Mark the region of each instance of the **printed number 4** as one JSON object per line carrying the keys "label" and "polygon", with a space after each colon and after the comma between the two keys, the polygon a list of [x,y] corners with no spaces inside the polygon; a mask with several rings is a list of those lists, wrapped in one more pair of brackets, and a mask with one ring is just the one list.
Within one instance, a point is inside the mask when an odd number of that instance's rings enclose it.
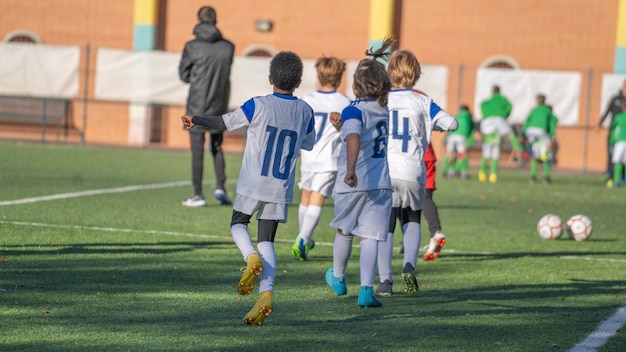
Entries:
{"label": "printed number 4", "polygon": [[406,117],[402,118],[402,134],[399,134],[398,131],[399,120],[398,111],[392,111],[392,124],[393,122],[392,137],[394,139],[398,139],[402,140],[402,152],[405,153],[408,151],[408,144],[411,139],[409,132],[409,119]]}
{"label": "printed number 4", "polygon": [[[298,133],[292,130],[281,130],[277,135],[278,129],[274,126],[267,126],[266,130],[269,134],[267,145],[261,172],[261,176],[268,176],[271,163],[272,165],[272,176],[277,179],[286,180],[289,178],[292,161],[295,155],[296,144],[298,139]],[[284,156],[285,146],[288,142],[287,156]]]}

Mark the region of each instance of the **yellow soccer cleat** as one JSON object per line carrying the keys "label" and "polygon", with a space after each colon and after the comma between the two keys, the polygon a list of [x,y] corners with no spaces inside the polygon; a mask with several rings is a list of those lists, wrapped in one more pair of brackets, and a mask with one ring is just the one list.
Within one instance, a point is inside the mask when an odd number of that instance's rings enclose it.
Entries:
{"label": "yellow soccer cleat", "polygon": [[487,176],[485,172],[483,171],[479,171],[478,176],[479,181],[481,182],[485,182],[487,180]]}
{"label": "yellow soccer cleat", "polygon": [[272,311],[273,306],[272,291],[266,291],[261,293],[259,298],[254,306],[243,319],[243,323],[249,325],[262,325],[266,317],[269,316]]}
{"label": "yellow soccer cleat", "polygon": [[255,279],[259,276],[263,269],[263,265],[261,260],[258,254],[253,254],[247,257],[247,265],[239,282],[238,287],[238,291],[240,295],[247,295],[251,293],[254,288]]}
{"label": "yellow soccer cleat", "polygon": [[496,183],[498,179],[498,178],[497,174],[493,173],[491,174],[490,174],[489,178],[489,182],[494,183]]}

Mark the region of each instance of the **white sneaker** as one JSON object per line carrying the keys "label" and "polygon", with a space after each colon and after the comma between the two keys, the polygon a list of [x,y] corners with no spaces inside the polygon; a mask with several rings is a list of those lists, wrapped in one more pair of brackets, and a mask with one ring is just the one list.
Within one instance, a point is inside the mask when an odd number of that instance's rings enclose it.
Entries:
{"label": "white sneaker", "polygon": [[439,256],[442,248],[446,243],[446,239],[444,234],[438,231],[431,239],[423,258],[424,261],[432,261],[436,260]]}
{"label": "white sneaker", "polygon": [[202,207],[207,206],[206,200],[205,200],[204,196],[200,195],[196,195],[184,200],[181,204],[188,207]]}

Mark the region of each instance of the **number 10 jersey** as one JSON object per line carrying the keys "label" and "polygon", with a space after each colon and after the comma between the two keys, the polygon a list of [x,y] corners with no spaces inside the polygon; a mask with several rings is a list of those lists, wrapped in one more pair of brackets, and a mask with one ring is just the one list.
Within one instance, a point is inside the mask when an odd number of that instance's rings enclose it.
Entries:
{"label": "number 10 jersey", "polygon": [[237,193],[260,201],[283,204],[292,203],[296,161],[300,149],[312,150],[315,139],[314,114],[309,105],[293,96],[275,93],[265,96],[252,98],[244,103],[241,107],[232,112],[223,115],[224,122],[229,132],[247,126],[247,137],[242,164],[237,185]]}

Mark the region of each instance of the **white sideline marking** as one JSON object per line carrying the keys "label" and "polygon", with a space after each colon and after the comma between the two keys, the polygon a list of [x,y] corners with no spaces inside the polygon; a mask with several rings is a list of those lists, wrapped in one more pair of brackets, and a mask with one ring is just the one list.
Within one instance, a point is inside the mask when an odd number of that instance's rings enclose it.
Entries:
{"label": "white sideline marking", "polygon": [[[87,226],[71,225],[51,224],[17,221],[10,221],[0,220],[0,224],[8,224],[22,226],[54,228],[76,229],[85,230],[108,232],[137,233],[172,236],[182,237],[205,238],[213,239],[232,240],[232,236],[212,235],[188,233],[170,231],[148,230],[133,229]],[[316,245],[327,246],[333,246],[333,243],[327,242],[316,242]],[[292,243],[293,239],[285,240],[276,239],[275,242],[288,243]]]}
{"label": "white sideline marking", "polygon": [[103,227],[87,226],[71,225],[49,224],[31,222],[9,221],[0,220],[0,223],[5,224],[24,226],[39,227],[56,228],[75,229],[96,231],[130,233],[136,233],[151,234],[184,237],[209,238],[214,239],[223,239],[230,238],[225,236],[211,235],[187,233],[168,231],[146,230],[117,228]]}
{"label": "white sideline marking", "polygon": [[57,194],[46,196],[26,198],[8,201],[0,201],[0,206],[33,203],[37,202],[72,198],[104,194],[116,193],[120,193],[148,189],[154,189],[175,187],[192,184],[190,181],[178,181],[176,182],[170,182],[157,184],[137,185],[106,189],[100,189],[77,192],[65,193]]}
{"label": "white sideline marking", "polygon": [[570,255],[568,256],[559,256],[560,259],[576,259],[590,261],[596,261],[615,262],[626,262],[626,259],[603,258],[597,258],[582,256],[576,256]]}
{"label": "white sideline marking", "polygon": [[588,336],[582,341],[570,349],[569,352],[592,352],[606,343],[609,338],[615,335],[617,331],[621,329],[626,324],[626,305],[624,305],[612,316],[600,324],[593,333]]}

